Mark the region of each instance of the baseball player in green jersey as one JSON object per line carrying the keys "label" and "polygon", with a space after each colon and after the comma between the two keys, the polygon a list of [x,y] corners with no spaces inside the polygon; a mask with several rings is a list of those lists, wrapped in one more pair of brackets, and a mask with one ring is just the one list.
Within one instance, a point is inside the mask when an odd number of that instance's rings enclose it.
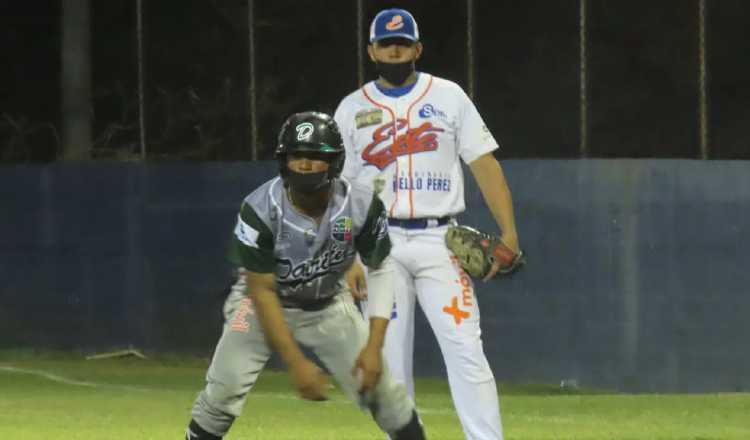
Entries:
{"label": "baseball player in green jersey", "polygon": [[[309,347],[325,365],[348,397],[370,411],[378,426],[394,440],[420,440],[425,438],[413,402],[404,388],[392,380],[382,359],[382,346],[394,298],[387,219],[382,202],[372,191],[350,183],[340,177],[345,157],[343,142],[337,126],[331,117],[323,113],[307,112],[291,115],[282,127],[276,152],[281,175],[265,183],[244,199],[233,234],[230,257],[240,268],[241,275],[225,305],[226,322],[206,377],[207,385],[195,401],[186,435],[187,440],[221,440],[241,412],[247,395],[274,350],[278,352],[287,366],[293,384],[302,399],[325,400],[329,379],[317,365],[305,357],[299,345]],[[368,268],[368,304],[369,328],[354,304],[344,278],[357,253]]]}

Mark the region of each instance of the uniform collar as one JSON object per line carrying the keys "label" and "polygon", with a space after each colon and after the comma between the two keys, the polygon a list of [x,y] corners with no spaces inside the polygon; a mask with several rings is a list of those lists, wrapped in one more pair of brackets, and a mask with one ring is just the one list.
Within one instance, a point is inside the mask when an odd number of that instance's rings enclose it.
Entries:
{"label": "uniform collar", "polygon": [[419,80],[420,73],[416,71],[416,80],[412,83],[404,86],[393,88],[385,88],[380,85],[377,81],[374,81],[375,86],[382,94],[390,97],[397,98],[403,96],[407,94],[418,84]]}
{"label": "uniform collar", "polygon": [[376,81],[371,81],[364,86],[364,89],[367,95],[368,95],[377,101],[387,101],[393,99],[397,99],[402,97],[416,94],[417,96],[421,95],[429,83],[430,75],[423,72],[418,72],[417,81],[413,84],[409,86],[400,87],[396,89],[388,89],[391,90],[398,90],[408,88],[404,93],[394,97],[389,94],[390,92],[385,93],[376,85]]}

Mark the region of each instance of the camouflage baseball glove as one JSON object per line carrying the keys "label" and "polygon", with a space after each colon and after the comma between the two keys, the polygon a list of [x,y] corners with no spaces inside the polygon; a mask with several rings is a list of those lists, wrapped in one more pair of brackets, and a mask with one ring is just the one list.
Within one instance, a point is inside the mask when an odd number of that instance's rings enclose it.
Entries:
{"label": "camouflage baseball glove", "polygon": [[500,260],[500,268],[497,274],[503,276],[509,276],[522,267],[526,262],[525,254],[521,251],[517,254],[504,244],[498,236],[486,233],[464,225],[450,225],[445,238],[447,247],[455,254],[464,270],[473,277],[481,279],[487,275],[496,260]]}

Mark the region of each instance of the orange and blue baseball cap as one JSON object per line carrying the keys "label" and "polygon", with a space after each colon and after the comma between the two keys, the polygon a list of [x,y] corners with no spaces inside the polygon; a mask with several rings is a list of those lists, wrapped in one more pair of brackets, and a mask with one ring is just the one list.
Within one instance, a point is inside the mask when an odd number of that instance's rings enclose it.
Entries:
{"label": "orange and blue baseball cap", "polygon": [[403,9],[394,8],[384,10],[378,13],[373,20],[370,27],[370,34],[369,41],[372,43],[387,38],[405,38],[415,42],[419,40],[419,32],[417,24],[412,14]]}

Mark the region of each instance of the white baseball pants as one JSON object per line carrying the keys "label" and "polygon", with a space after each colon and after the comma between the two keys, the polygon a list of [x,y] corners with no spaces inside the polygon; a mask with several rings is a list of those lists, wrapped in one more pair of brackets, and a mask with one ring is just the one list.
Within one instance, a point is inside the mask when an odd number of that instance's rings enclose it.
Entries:
{"label": "white baseball pants", "polygon": [[413,361],[415,304],[417,299],[438,341],[446,366],[453,401],[467,440],[503,440],[497,389],[493,374],[484,354],[481,337],[479,308],[471,279],[460,268],[444,242],[447,225],[425,229],[405,229],[398,227],[390,227],[390,236],[393,246],[391,253],[394,261],[395,303],[394,313],[388,327],[384,351],[394,380],[405,385],[410,394],[414,397]]}

